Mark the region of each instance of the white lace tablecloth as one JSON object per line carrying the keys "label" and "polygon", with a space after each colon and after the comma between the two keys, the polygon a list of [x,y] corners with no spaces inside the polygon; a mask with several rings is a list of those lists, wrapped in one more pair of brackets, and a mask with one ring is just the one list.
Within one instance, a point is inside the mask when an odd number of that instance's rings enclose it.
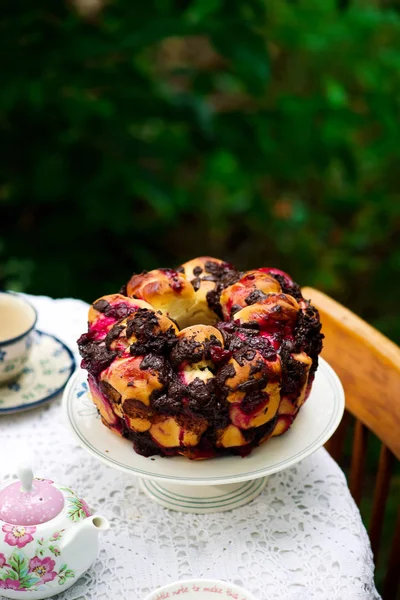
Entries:
{"label": "white lace tablecloth", "polygon": [[[179,579],[198,577],[222,579],[244,586],[259,600],[330,600],[379,599],[373,580],[373,564],[369,541],[358,511],[350,495],[343,473],[323,448],[291,469],[271,476],[263,493],[249,505],[226,513],[199,515],[172,512],[153,503],[139,490],[137,478],[103,465],[76,444],[69,432],[58,398],[47,405],[24,413],[0,417],[0,466],[1,486],[14,476],[15,458],[25,446],[34,453],[38,476],[46,476],[72,487],[94,508],[110,520],[112,528],[102,535],[100,556],[90,571],[71,588],[56,598],[60,600],[141,600],[153,589]],[[58,336],[76,352],[75,340],[86,327],[87,305],[81,301],[68,299],[54,300],[44,297],[31,297],[39,312],[38,328]]]}

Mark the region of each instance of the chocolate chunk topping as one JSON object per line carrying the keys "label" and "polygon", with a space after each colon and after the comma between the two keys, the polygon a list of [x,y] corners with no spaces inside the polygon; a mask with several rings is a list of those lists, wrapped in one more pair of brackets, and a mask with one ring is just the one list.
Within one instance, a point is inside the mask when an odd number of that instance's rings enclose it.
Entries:
{"label": "chocolate chunk topping", "polygon": [[324,336],[321,332],[321,325],[318,310],[309,303],[306,311],[299,311],[296,326],[295,324],[294,334],[296,341],[301,350],[302,350],[312,358],[313,362],[310,371],[310,375],[314,374],[318,365],[318,357],[322,349],[322,341]]}
{"label": "chocolate chunk topping", "polygon": [[166,361],[164,357],[154,354],[149,354],[145,356],[140,365],[141,370],[149,369],[157,371],[164,371],[166,367]]}
{"label": "chocolate chunk topping", "polygon": [[99,300],[93,304],[93,308],[98,311],[102,313],[106,310],[105,309],[109,306],[109,304],[106,300],[102,299]]}
{"label": "chocolate chunk topping", "polygon": [[180,365],[185,362],[192,364],[198,362],[203,359],[208,360],[211,358],[211,348],[214,348],[214,353],[216,347],[221,347],[220,341],[212,334],[209,339],[207,339],[202,343],[195,341],[194,337],[190,338],[183,337],[179,339],[173,348],[170,355],[172,364],[174,366]]}
{"label": "chocolate chunk topping", "polygon": [[240,305],[234,304],[233,306],[232,304],[231,311],[231,316],[232,316],[242,308]]}
{"label": "chocolate chunk topping", "polygon": [[246,381],[238,385],[237,390],[248,393],[249,392],[253,392],[264,389],[268,382],[268,375],[264,374],[261,378],[250,378]]}
{"label": "chocolate chunk topping", "polygon": [[185,396],[186,392],[186,387],[181,381],[175,373],[173,373],[170,379],[168,386],[168,396],[173,399],[180,400]]}
{"label": "chocolate chunk topping", "polygon": [[172,347],[176,342],[177,339],[172,325],[167,331],[161,331],[159,327],[159,323],[157,315],[152,310],[146,309],[138,309],[132,317],[128,320],[126,332],[127,338],[134,336],[137,341],[133,342],[130,347],[130,353],[134,356],[146,354],[150,352],[160,354]]}
{"label": "chocolate chunk topping", "polygon": [[254,390],[249,390],[245,397],[241,403],[241,408],[243,412],[249,414],[263,406],[267,401],[269,397],[266,393],[256,389]]}
{"label": "chocolate chunk topping", "polygon": [[306,365],[302,362],[295,360],[287,347],[285,341],[281,346],[279,352],[281,358],[282,372],[282,387],[281,392],[282,396],[286,395],[291,396],[298,396],[306,381],[307,372],[306,369]]}
{"label": "chocolate chunk topping", "polygon": [[223,330],[225,334],[225,348],[234,353],[239,352],[239,354],[247,351],[248,350],[257,350],[267,361],[274,361],[276,358],[276,352],[268,338],[259,335],[257,322],[255,324],[256,328],[254,330],[250,327],[241,327],[233,324],[232,333],[229,333],[229,328],[224,328]]}
{"label": "chocolate chunk topping", "polygon": [[206,272],[210,273],[212,277],[207,276],[202,279],[211,280],[216,282],[215,289],[208,292],[206,298],[209,308],[222,318],[222,308],[220,302],[220,297],[222,290],[238,281],[242,274],[234,267],[228,263],[219,263],[212,261],[206,261],[205,268]]}
{"label": "chocolate chunk topping", "polygon": [[105,338],[105,341],[107,348],[110,348],[110,344],[116,339],[119,337],[121,332],[125,329],[124,325],[115,324],[110,330],[107,334]]}
{"label": "chocolate chunk topping", "polygon": [[100,300],[93,304],[93,308],[108,317],[113,318],[117,320],[121,320],[127,317],[138,309],[134,307],[123,301],[118,302],[118,304],[111,304],[104,299],[100,299]]}
{"label": "chocolate chunk topping", "polygon": [[156,395],[151,399],[151,404],[152,408],[160,413],[170,416],[176,415],[180,414],[182,410],[182,406],[181,402],[174,398],[173,398],[166,394]]}
{"label": "chocolate chunk topping", "polygon": [[199,276],[203,271],[203,270],[200,266],[196,266],[193,270],[193,274],[196,276]]}
{"label": "chocolate chunk topping", "polygon": [[247,305],[251,305],[255,303],[259,303],[263,301],[267,296],[263,291],[259,290],[255,290],[249,294],[245,299],[245,301]]}
{"label": "chocolate chunk topping", "polygon": [[184,362],[192,363],[197,362],[201,360],[203,356],[203,345],[191,338],[180,338],[175,345],[172,350],[170,356],[172,365],[175,366],[182,364]]}
{"label": "chocolate chunk topping", "polygon": [[236,373],[235,369],[233,365],[228,363],[229,364],[224,365],[216,374],[216,378],[219,388],[223,388],[227,379],[230,378],[234,377]]}
{"label": "chocolate chunk topping", "polygon": [[99,341],[93,340],[91,332],[84,334],[77,341],[80,353],[83,359],[80,366],[85,369],[90,373],[94,375],[98,375],[111,364],[111,363],[117,355],[117,353],[108,349],[104,341]]}
{"label": "chocolate chunk topping", "polygon": [[148,457],[156,455],[165,454],[162,448],[160,448],[152,438],[148,432],[139,433],[131,430],[125,429],[123,436],[132,441],[134,450],[139,454],[143,456]]}
{"label": "chocolate chunk topping", "polygon": [[253,361],[256,355],[256,351],[254,349],[248,348],[245,344],[235,351],[233,355],[236,361],[242,366],[247,362],[249,362]]}
{"label": "chocolate chunk topping", "polygon": [[[153,353],[150,353],[144,357],[140,365],[140,370],[150,370],[155,372],[158,376],[159,381],[165,386],[169,384],[173,376],[173,371],[171,366],[167,358],[161,355]],[[159,394],[163,392],[163,390],[156,390]]]}
{"label": "chocolate chunk topping", "polygon": [[134,334],[136,338],[145,340],[152,337],[153,333],[155,329],[158,325],[158,319],[154,311],[146,309],[139,309],[136,313],[132,318],[128,320],[126,334],[129,339]]}
{"label": "chocolate chunk topping", "polygon": [[221,318],[222,318],[222,307],[220,303],[220,292],[216,290],[211,290],[207,292],[206,297],[207,303],[210,309],[215,313]]}
{"label": "chocolate chunk topping", "polygon": [[191,283],[195,291],[196,291],[200,288],[201,282],[200,278],[198,277],[194,279],[189,283]]}
{"label": "chocolate chunk topping", "polygon": [[297,300],[301,300],[303,299],[300,286],[294,282],[288,283],[285,277],[279,274],[270,273],[276,279],[280,285],[283,293],[288,294],[292,296]]}

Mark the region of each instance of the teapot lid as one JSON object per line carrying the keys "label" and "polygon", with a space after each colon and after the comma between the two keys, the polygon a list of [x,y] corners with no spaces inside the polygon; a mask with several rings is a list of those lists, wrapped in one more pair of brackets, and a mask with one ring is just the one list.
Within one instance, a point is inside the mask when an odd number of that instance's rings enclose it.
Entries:
{"label": "teapot lid", "polygon": [[64,506],[64,495],[54,486],[52,481],[48,480],[33,478],[32,468],[25,467],[18,470],[19,481],[11,484],[5,488],[0,493],[0,519],[8,523],[16,525],[38,525],[49,521],[58,515],[62,510]]}

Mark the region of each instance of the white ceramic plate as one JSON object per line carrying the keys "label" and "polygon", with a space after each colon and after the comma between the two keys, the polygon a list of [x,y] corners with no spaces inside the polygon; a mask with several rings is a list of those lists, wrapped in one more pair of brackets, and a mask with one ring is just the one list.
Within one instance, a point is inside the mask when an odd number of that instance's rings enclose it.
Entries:
{"label": "white ceramic plate", "polygon": [[71,350],[59,339],[47,333],[36,331],[35,333],[32,351],[29,359],[22,372],[17,379],[0,385],[0,415],[27,410],[38,406],[51,400],[62,391],[75,368],[75,361]]}
{"label": "white ceramic plate", "polygon": [[344,392],[339,379],[333,370],[324,360],[320,359],[320,363],[310,396],[304,405],[289,431],[280,437],[274,438],[257,448],[248,457],[228,456],[199,461],[191,461],[184,457],[173,457],[165,458],[158,456],[147,458],[135,453],[130,442],[114,434],[103,425],[95,407],[87,393],[86,372],[78,370],[71,379],[64,393],[64,406],[67,418],[77,441],[93,455],[108,465],[144,478],[172,484],[199,485],[229,484],[257,479],[288,468],[310,455],[323,445],[331,436],[340,422],[344,409]]}
{"label": "white ceramic plate", "polygon": [[228,582],[213,580],[192,579],[194,580],[182,580],[162,587],[154,591],[147,596],[144,600],[163,600],[175,597],[183,598],[186,600],[214,600],[218,598],[222,600],[255,600],[253,595],[242,588]]}

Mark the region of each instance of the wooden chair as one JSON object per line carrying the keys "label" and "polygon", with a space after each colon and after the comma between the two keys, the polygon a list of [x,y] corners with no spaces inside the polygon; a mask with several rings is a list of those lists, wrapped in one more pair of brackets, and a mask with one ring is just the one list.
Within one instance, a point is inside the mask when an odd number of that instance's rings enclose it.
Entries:
{"label": "wooden chair", "polygon": [[[302,291],[305,298],[309,300],[319,309],[325,337],[322,355],[332,366],[338,374],[343,384],[346,396],[346,412],[338,429],[326,446],[333,458],[339,463],[342,457],[345,437],[352,414],[355,420],[349,481],[350,490],[358,507],[362,496],[368,432],[372,432],[381,442],[381,447],[373,500],[372,514],[369,526],[369,535],[376,565],[377,563],[381,536],[393,465],[395,460],[400,460],[400,348],[350,311],[326,295],[312,288],[304,288]],[[400,573],[400,510],[398,510],[397,523],[393,525],[394,534],[388,562],[382,595],[384,600],[395,600],[399,585]]]}

